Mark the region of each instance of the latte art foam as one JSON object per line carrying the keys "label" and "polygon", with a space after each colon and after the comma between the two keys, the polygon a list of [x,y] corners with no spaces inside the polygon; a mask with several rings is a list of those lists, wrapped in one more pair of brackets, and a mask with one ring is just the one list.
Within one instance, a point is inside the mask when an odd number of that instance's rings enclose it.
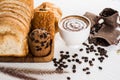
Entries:
{"label": "latte art foam", "polygon": [[79,31],[86,28],[87,27],[86,23],[82,20],[75,18],[69,18],[64,20],[63,19],[62,25],[65,30],[72,31]]}

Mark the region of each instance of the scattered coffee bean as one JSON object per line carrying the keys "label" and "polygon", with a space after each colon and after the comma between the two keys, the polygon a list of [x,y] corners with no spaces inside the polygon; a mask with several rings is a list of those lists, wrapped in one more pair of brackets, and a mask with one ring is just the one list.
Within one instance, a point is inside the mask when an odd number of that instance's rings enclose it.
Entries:
{"label": "scattered coffee bean", "polygon": [[97,56],[100,54],[96,53],[94,54]]}
{"label": "scattered coffee bean", "polygon": [[69,59],[66,61],[71,62],[71,60]]}
{"label": "scattered coffee bean", "polygon": [[73,73],[76,73],[76,71],[77,70],[73,69]]}
{"label": "scattered coffee bean", "polygon": [[82,48],[78,51],[83,51],[83,48]]}
{"label": "scattered coffee bean", "polygon": [[90,46],[86,43],[83,43],[84,46],[88,47]]}
{"label": "scattered coffee bean", "polygon": [[95,58],[92,58],[92,61],[95,61]]}
{"label": "scattered coffee bean", "polygon": [[64,53],[64,51],[60,51],[60,53]]}
{"label": "scattered coffee bean", "polygon": [[86,74],[90,74],[90,72],[86,72]]}
{"label": "scattered coffee bean", "polygon": [[88,66],[87,68],[86,66],[86,70],[89,70]]}
{"label": "scattered coffee bean", "polygon": [[102,70],[102,67],[99,66],[99,68],[98,66],[99,70]]}
{"label": "scattered coffee bean", "polygon": [[69,54],[68,50],[66,53],[67,54]]}
{"label": "scattered coffee bean", "polygon": [[83,67],[83,71],[86,71],[85,67],[84,69]]}
{"label": "scattered coffee bean", "polygon": [[70,80],[72,78],[68,77],[67,76],[67,80]]}
{"label": "scattered coffee bean", "polygon": [[72,69],[76,69],[76,65],[73,65]]}

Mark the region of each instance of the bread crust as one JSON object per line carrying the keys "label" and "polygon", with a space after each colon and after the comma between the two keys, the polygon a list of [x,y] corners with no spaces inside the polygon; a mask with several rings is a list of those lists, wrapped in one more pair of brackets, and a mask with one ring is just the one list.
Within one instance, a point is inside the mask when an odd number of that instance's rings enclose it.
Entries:
{"label": "bread crust", "polygon": [[54,26],[55,21],[55,17],[53,12],[49,11],[42,11],[36,10],[34,14],[34,17],[32,21],[32,30],[35,29],[37,29],[42,28],[46,30],[52,35],[52,39],[54,39],[55,29],[55,24]]}
{"label": "bread crust", "polygon": [[58,32],[58,23],[62,16],[62,11],[59,7],[52,3],[48,2],[43,2],[41,5],[36,8],[36,10],[39,9],[46,9],[54,13],[55,19],[55,32]]}

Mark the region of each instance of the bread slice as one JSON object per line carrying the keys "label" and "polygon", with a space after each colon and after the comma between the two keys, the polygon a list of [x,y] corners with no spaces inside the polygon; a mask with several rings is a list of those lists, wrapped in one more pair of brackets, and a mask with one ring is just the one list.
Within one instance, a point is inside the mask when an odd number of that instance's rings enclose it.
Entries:
{"label": "bread slice", "polygon": [[18,24],[18,21],[16,24],[15,19],[11,18],[0,18],[0,39],[1,37],[0,42],[0,56],[19,56],[17,57],[22,56],[26,56],[28,52],[27,39],[27,37],[22,35],[24,35],[24,34],[22,30],[20,29],[18,28],[20,28],[20,24]]}
{"label": "bread slice", "polygon": [[26,16],[27,14],[30,18],[31,16],[31,15],[29,11],[25,8],[23,6],[19,5],[12,3],[14,4],[10,3],[3,3],[1,4],[0,2],[0,7],[3,8],[3,7],[7,8],[11,8],[16,10],[20,10],[26,13]]}
{"label": "bread slice", "polygon": [[28,23],[26,22],[25,21],[21,16],[13,12],[9,11],[1,11],[0,9],[0,17],[10,17],[15,19],[22,23],[24,26],[19,26],[24,28],[24,30],[28,30],[27,25],[28,27]]}
{"label": "bread slice", "polygon": [[2,5],[0,6],[0,10],[1,10],[5,11],[3,10],[7,11],[6,10],[15,12],[17,14],[21,15],[23,19],[24,17],[25,21],[29,23],[30,19],[30,13],[29,15],[25,13],[27,12],[24,12],[24,10],[16,8],[18,6],[9,5],[11,6],[8,5],[4,6],[6,5]]}
{"label": "bread slice", "polygon": [[[31,13],[31,8],[26,4],[24,3],[19,0],[0,0],[0,5],[5,4],[10,4],[19,5],[24,8],[31,14],[32,12]],[[21,0],[24,1],[26,0]],[[29,1],[28,0],[28,2],[29,2]]]}
{"label": "bread slice", "polygon": [[[0,15],[1,13],[0,17],[2,16],[3,17],[7,16],[16,18],[18,20],[24,24],[25,24],[26,29],[30,30],[29,29],[30,23],[30,17],[28,17],[28,16],[23,13],[25,12],[22,12],[22,11],[9,8],[1,8],[0,6],[0,13],[1,11]],[[2,14],[3,11],[5,13]],[[10,14],[6,14],[9,13],[10,13]],[[12,13],[13,14],[11,14],[11,13]],[[17,15],[14,15],[15,14]],[[18,16],[18,17],[17,18],[17,16]]]}

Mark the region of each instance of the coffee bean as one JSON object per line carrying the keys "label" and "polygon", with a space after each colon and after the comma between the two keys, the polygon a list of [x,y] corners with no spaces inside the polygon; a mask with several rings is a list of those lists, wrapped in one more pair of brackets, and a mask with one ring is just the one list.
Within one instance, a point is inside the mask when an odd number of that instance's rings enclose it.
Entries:
{"label": "coffee bean", "polygon": [[79,51],[83,51],[82,47]]}
{"label": "coffee bean", "polygon": [[84,46],[88,47],[90,46],[86,43],[83,43]]}
{"label": "coffee bean", "polygon": [[97,56],[100,54],[96,53],[94,54]]}
{"label": "coffee bean", "polygon": [[92,61],[95,61],[95,58],[92,58]]}
{"label": "coffee bean", "polygon": [[102,67],[99,66],[98,68],[101,70],[102,70]]}
{"label": "coffee bean", "polygon": [[79,62],[79,59],[76,59],[76,62]]}
{"label": "coffee bean", "polygon": [[67,76],[67,80],[70,80],[72,78],[68,77]]}
{"label": "coffee bean", "polygon": [[89,70],[88,66],[87,68],[86,66],[86,70]]}
{"label": "coffee bean", "polygon": [[64,51],[60,51],[60,53],[64,53]]}
{"label": "coffee bean", "polygon": [[69,54],[68,50],[66,53],[67,54]]}
{"label": "coffee bean", "polygon": [[77,70],[73,69],[73,73],[76,73],[76,71]]}
{"label": "coffee bean", "polygon": [[72,69],[76,69],[76,65],[73,65]]}
{"label": "coffee bean", "polygon": [[83,71],[86,71],[85,67],[84,69],[83,67]]}
{"label": "coffee bean", "polygon": [[66,61],[71,62],[71,60],[69,59]]}
{"label": "coffee bean", "polygon": [[90,74],[90,72],[86,72],[86,74]]}

